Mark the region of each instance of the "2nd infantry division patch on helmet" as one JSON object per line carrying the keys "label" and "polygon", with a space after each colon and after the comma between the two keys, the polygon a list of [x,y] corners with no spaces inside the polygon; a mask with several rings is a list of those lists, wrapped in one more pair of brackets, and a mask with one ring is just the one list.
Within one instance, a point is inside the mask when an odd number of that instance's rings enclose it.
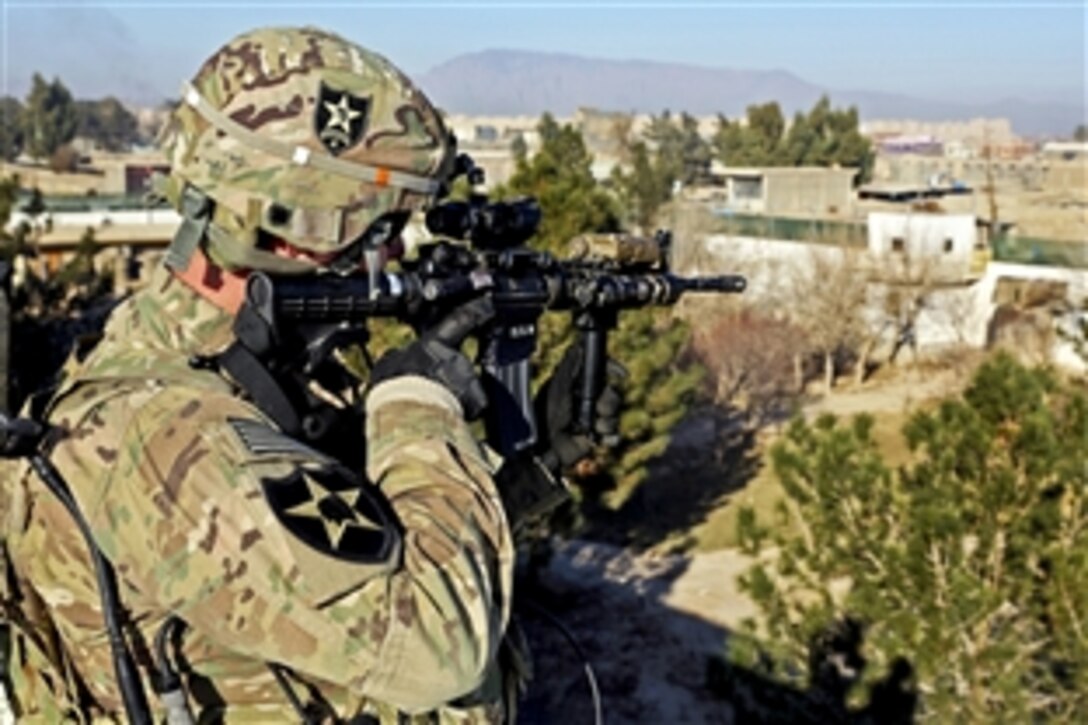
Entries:
{"label": "2nd infantry division patch on helmet", "polygon": [[267,502],[278,520],[289,532],[311,548],[327,556],[358,563],[379,563],[386,560],[396,540],[396,530],[391,513],[378,492],[346,471],[334,466],[300,466],[283,478],[261,478],[261,485]]}
{"label": "2nd infantry division patch on helmet", "polygon": [[338,91],[321,82],[314,112],[315,132],[320,141],[331,154],[336,155],[342,151],[353,146],[364,136],[367,126],[371,99],[358,97],[346,91]]}

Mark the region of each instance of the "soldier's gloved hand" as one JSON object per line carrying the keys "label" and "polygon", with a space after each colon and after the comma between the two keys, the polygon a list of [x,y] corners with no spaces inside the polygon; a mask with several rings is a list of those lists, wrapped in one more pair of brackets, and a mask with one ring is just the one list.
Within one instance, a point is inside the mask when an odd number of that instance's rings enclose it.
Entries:
{"label": "soldier's gloved hand", "polygon": [[441,384],[451,392],[461,404],[466,420],[475,420],[488,404],[486,394],[471,361],[460,352],[460,346],[467,336],[490,321],[496,315],[491,297],[481,297],[458,307],[406,347],[389,351],[376,362],[370,374],[370,385],[374,386],[383,381],[406,375],[417,375]]}
{"label": "soldier's gloved hand", "polygon": [[570,346],[551,377],[542,387],[535,400],[540,439],[538,453],[541,460],[552,471],[559,472],[569,468],[590,454],[596,445],[615,447],[619,441],[619,419],[623,398],[620,383],[627,375],[627,371],[619,362],[609,358],[606,364],[605,380],[594,406],[594,424],[592,432],[577,430],[576,419],[584,367],[584,349],[579,340]]}

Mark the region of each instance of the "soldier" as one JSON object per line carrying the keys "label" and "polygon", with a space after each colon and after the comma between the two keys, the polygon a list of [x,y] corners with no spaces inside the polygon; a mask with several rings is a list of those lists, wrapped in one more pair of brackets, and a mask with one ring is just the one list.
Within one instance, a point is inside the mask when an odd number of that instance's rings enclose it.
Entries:
{"label": "soldier", "polygon": [[[350,721],[368,714],[386,722],[500,722],[511,718],[522,658],[508,642],[514,551],[510,525],[520,512],[505,510],[495,480],[495,461],[474,439],[466,420],[486,404],[470,363],[455,349],[462,338],[488,316],[487,305],[473,304],[452,313],[443,338],[432,337],[386,355],[373,368],[365,406],[365,457],[361,456],[363,419],[347,411],[317,431],[312,414],[280,403],[311,398],[280,389],[246,362],[217,365],[231,349],[247,269],[305,277],[323,269],[350,274],[391,246],[410,211],[430,203],[452,168],[454,148],[438,112],[386,59],[329,33],[308,29],[263,29],[240,36],[210,57],[192,80],[164,135],[172,171],[165,190],[184,217],[165,261],[145,289],[115,311],[97,348],[81,363],[72,362],[45,415],[56,431],[46,450],[65,478],[100,550],[113,565],[127,617],[125,632],[147,686],[154,685],[155,652],[175,663],[200,722]],[[104,636],[103,615],[88,549],[64,507],[31,471],[5,469],[0,498],[4,545],[5,618],[11,623],[7,688],[17,712],[30,722],[119,717],[121,702]],[[545,424],[562,465],[586,454],[585,441],[565,436],[570,406]]]}

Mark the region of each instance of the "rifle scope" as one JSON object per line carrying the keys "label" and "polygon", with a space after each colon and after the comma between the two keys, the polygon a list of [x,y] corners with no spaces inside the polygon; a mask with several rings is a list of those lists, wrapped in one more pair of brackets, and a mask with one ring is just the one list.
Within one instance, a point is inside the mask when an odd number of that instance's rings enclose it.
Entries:
{"label": "rifle scope", "polygon": [[430,209],[425,216],[426,226],[432,234],[468,241],[481,250],[502,250],[522,245],[537,232],[541,218],[541,212],[538,202],[530,197],[522,197],[509,201],[489,202],[481,195],[475,195],[467,201],[452,201],[443,203]]}

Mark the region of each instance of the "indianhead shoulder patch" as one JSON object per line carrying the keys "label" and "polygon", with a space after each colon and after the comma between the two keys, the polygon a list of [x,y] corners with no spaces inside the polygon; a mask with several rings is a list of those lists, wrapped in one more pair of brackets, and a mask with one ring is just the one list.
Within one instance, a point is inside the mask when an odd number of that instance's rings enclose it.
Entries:
{"label": "indianhead shoulder patch", "polygon": [[300,465],[284,478],[261,478],[264,496],[279,522],[294,536],[313,549],[330,557],[358,563],[382,563],[388,560],[399,540],[399,532],[392,510],[376,488],[365,483],[346,470],[334,465]]}
{"label": "indianhead shoulder patch", "polygon": [[346,91],[337,91],[321,82],[315,105],[314,114],[315,134],[328,151],[334,156],[359,142],[364,135],[367,127],[371,102],[369,98],[363,98]]}

